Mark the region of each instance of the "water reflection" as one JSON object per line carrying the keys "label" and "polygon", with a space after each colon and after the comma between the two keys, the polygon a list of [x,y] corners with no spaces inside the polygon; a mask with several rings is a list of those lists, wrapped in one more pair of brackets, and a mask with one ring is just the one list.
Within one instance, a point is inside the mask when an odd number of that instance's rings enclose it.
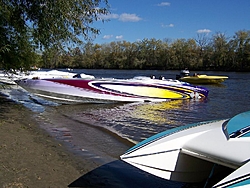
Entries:
{"label": "water reflection", "polygon": [[152,123],[161,124],[175,124],[175,121],[166,115],[166,111],[176,110],[182,108],[183,101],[181,100],[175,100],[171,101],[156,103],[148,103],[140,104],[136,105],[131,113],[131,117],[134,118],[143,119]]}
{"label": "water reflection", "polygon": [[195,118],[197,122],[197,111],[207,110],[204,107],[203,109],[204,101],[186,100],[175,100],[171,101],[157,103],[127,103],[105,104],[93,104],[71,105],[64,105],[57,107],[57,111],[64,115],[64,116],[82,123],[88,123],[93,126],[97,126],[102,127],[111,131],[122,137],[130,140],[134,142],[140,141],[159,132],[175,127],[185,124],[187,122],[194,122]]}

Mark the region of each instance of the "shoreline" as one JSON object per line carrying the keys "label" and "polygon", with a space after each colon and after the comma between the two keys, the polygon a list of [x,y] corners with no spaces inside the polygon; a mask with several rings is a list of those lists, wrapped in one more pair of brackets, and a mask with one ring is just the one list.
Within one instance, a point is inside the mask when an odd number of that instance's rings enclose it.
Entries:
{"label": "shoreline", "polygon": [[[49,134],[47,131],[40,127],[40,120],[35,119],[36,114],[27,108],[8,99],[4,95],[0,95],[0,134],[1,138],[0,151],[0,185],[5,188],[10,187],[68,187],[70,184],[83,175],[103,165],[102,155],[98,157],[102,160],[100,162],[93,160],[95,158],[87,156],[85,157],[71,152],[67,146]],[[111,157],[108,162],[119,159],[116,159]],[[105,131],[101,133],[105,136]],[[99,129],[99,135],[101,132]],[[120,143],[115,143],[119,145]]]}

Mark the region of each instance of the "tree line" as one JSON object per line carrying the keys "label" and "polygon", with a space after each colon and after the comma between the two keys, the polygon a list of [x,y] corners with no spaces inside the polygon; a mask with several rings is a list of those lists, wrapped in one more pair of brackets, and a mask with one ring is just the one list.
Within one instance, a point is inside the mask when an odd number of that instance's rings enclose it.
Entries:
{"label": "tree line", "polygon": [[154,39],[146,39],[134,42],[121,41],[117,41],[101,44],[95,44],[90,42],[86,43],[80,47],[73,48],[63,52],[52,48],[43,52],[40,66],[47,68],[61,68],[66,67],[73,68],[96,69],[145,69],[168,70],[179,70],[187,67],[188,68],[194,70],[209,70],[232,71],[250,71],[250,31],[246,31],[242,30],[235,33],[234,37],[228,37],[223,33],[217,33],[211,37],[209,37],[205,34],[198,34],[196,38],[190,39],[179,39],[172,41],[169,39],[160,40]]}

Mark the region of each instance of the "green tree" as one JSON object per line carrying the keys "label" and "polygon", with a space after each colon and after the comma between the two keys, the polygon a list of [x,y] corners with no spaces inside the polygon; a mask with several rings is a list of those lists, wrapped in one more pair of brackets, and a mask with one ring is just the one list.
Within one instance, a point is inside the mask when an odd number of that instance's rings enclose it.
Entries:
{"label": "green tree", "polygon": [[197,38],[195,40],[198,46],[198,54],[199,60],[198,58],[197,64],[202,64],[203,68],[205,68],[209,65],[206,64],[208,63],[205,59],[207,58],[205,58],[207,54],[205,54],[206,52],[206,50],[205,50],[208,46],[210,38],[209,40],[207,33],[199,33],[198,35],[197,33]]}
{"label": "green tree", "polygon": [[[47,49],[65,49],[66,46],[71,46],[75,44],[81,44],[83,40],[89,40],[100,32],[98,28],[97,30],[92,24],[96,21],[101,20],[101,16],[109,13],[109,8],[107,0],[73,0],[75,1],[63,0],[58,1],[50,0],[0,0],[0,32],[1,36],[0,47],[0,61],[2,65],[9,66],[23,66],[21,62],[27,62],[33,58],[26,55],[30,52],[35,52],[36,48],[42,50]],[[24,55],[23,51],[28,52]],[[21,61],[23,59],[26,61]]]}
{"label": "green tree", "polygon": [[47,68],[54,68],[58,67],[59,63],[60,65],[61,57],[61,52],[57,49],[59,48],[47,48],[43,53],[42,57],[43,61],[42,67]]}
{"label": "green tree", "polygon": [[236,47],[236,56],[238,64],[238,68],[241,70],[244,70],[246,68],[250,69],[250,31],[239,31],[235,33],[234,39]]}
{"label": "green tree", "polygon": [[215,69],[220,70],[218,69],[225,70],[227,58],[228,50],[228,40],[225,34],[223,33],[218,33],[213,36],[213,48],[214,50],[212,59],[213,61],[213,65]]}
{"label": "green tree", "polygon": [[195,44],[194,40],[186,41],[188,40],[182,39],[177,39],[171,46],[175,53],[175,64],[179,64],[175,67],[178,67],[178,69],[182,69],[186,67],[189,67],[190,63],[189,61],[190,53],[189,49],[190,51],[189,43]]}

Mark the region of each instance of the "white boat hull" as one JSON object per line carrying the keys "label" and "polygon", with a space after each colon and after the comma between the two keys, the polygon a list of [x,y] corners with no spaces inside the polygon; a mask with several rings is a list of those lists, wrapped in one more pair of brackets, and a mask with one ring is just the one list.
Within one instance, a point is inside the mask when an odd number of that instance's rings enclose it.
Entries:
{"label": "white boat hull", "polygon": [[232,184],[231,179],[237,179],[238,174],[236,172],[239,171],[240,176],[247,177],[246,180],[241,180],[245,183],[250,181],[249,176],[249,169],[245,168],[240,172],[240,168],[245,165],[249,166],[248,162],[250,157],[250,149],[249,145],[250,141],[250,112],[247,112],[236,116],[229,121],[227,119],[209,122],[194,124],[166,131],[156,135],[140,143],[133,147],[120,157],[121,159],[130,164],[138,168],[162,178],[170,180],[185,182],[197,182],[206,181],[212,173],[215,173],[224,168],[228,169],[235,172],[225,180],[221,180],[217,185],[221,185],[227,183],[231,185]]}
{"label": "white boat hull", "polygon": [[29,91],[37,95],[45,97],[52,99],[56,99],[61,101],[72,102],[112,102],[116,101],[125,102],[143,102],[148,101],[159,102],[166,101],[172,99],[182,99],[199,98],[203,98],[207,97],[208,93],[207,89],[196,86],[193,86],[189,84],[184,84],[180,82],[168,81],[140,80],[136,79],[132,80],[101,79],[80,79],[76,78],[72,79],[58,78],[60,79],[27,79],[21,80],[17,82],[20,86]]}

